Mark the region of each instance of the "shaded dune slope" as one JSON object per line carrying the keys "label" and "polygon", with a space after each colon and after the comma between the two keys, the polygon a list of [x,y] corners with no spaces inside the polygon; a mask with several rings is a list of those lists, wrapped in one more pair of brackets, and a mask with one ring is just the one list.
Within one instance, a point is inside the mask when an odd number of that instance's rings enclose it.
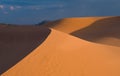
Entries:
{"label": "shaded dune slope", "polygon": [[64,33],[58,31],[52,30],[52,31],[48,37],[44,42],[28,55],[13,67],[9,69],[9,70],[2,74],[2,76],[120,76],[120,71],[119,73],[120,67],[120,48],[111,46],[97,44],[85,41],[76,37],[74,37]]}
{"label": "shaded dune slope", "polygon": [[98,43],[107,44],[107,45],[120,46],[120,17],[111,17],[113,18],[109,18],[101,19],[95,22],[87,27],[84,28],[73,32],[70,34],[80,38],[90,41]]}
{"label": "shaded dune slope", "polygon": [[37,47],[46,39],[50,32],[50,29],[44,27],[28,26],[30,27],[13,26],[15,27],[11,26],[0,26],[0,74],[1,74],[6,71],[17,63],[31,52]]}
{"label": "shaded dune slope", "polygon": [[108,45],[116,46],[120,46],[120,17],[118,16],[114,17],[115,16],[111,17],[87,17],[83,18],[85,17],[81,18],[68,18],[60,20],[54,22],[50,25],[48,25],[52,27],[51,28],[67,33],[68,33],[74,36],[87,40],[93,42],[100,43]]}

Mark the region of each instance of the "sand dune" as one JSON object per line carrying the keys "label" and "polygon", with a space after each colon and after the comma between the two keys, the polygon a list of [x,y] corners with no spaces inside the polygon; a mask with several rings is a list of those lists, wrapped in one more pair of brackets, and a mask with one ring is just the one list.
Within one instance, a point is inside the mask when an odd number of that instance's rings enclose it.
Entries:
{"label": "sand dune", "polygon": [[67,18],[48,23],[43,25],[54,29],[49,29],[45,27],[39,26],[19,26],[21,27],[15,26],[1,26],[0,29],[0,72],[1,76],[120,76],[120,45],[120,25],[119,27],[120,21],[120,17],[86,17],[84,18]]}
{"label": "sand dune", "polygon": [[[93,17],[77,18],[68,18],[60,20],[57,21],[52,23],[51,25],[52,27],[51,28],[67,33],[71,34],[72,35],[83,39],[89,41],[103,44],[115,46],[120,46],[120,17],[116,16],[118,17]],[[55,26],[52,26],[53,24]]]}
{"label": "sand dune", "polygon": [[45,26],[58,30],[66,33],[71,33],[75,31],[86,27],[98,20],[106,18],[109,18],[107,17],[79,17],[81,18],[77,17],[79,18],[66,18],[58,20],[51,22],[45,24]]}
{"label": "sand dune", "polygon": [[22,59],[31,52],[43,42],[44,42],[45,38],[46,39],[50,32],[50,29],[43,27],[33,27],[35,26],[31,27],[33,26],[26,27],[22,27],[4,26],[6,27],[0,26],[0,74],[1,74],[10,68],[14,65],[19,61]]}
{"label": "sand dune", "polygon": [[13,67],[8,70],[4,73],[3,72],[2,76],[120,76],[120,48],[111,46],[103,45],[98,44],[89,42],[78,38],[52,29],[51,33],[49,35],[45,41],[28,55]]}

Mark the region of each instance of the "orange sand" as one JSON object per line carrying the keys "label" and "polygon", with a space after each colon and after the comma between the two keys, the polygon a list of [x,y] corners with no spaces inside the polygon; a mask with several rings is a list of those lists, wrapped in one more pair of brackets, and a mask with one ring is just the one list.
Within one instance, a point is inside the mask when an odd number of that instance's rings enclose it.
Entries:
{"label": "orange sand", "polygon": [[79,18],[66,18],[59,20],[47,23],[47,24],[44,25],[60,31],[67,33],[71,33],[75,31],[86,27],[90,25],[96,21],[102,19],[109,18],[111,17],[79,17],[81,18],[77,17]]}
{"label": "orange sand", "polygon": [[[116,46],[120,46],[120,17],[118,16],[113,16],[109,17],[90,17],[74,18],[67,18],[56,21],[54,21],[50,24],[51,23],[48,23],[48,27],[50,27],[57,30],[67,33],[68,33],[72,35],[88,41],[98,43],[109,45]],[[47,27],[47,24],[46,25]]]}
{"label": "orange sand", "polygon": [[89,42],[86,41],[69,35],[58,31],[52,30],[52,31],[48,38],[38,47],[30,54],[13,67],[1,75],[4,76],[120,76],[120,47],[116,47],[104,45],[97,44]]}

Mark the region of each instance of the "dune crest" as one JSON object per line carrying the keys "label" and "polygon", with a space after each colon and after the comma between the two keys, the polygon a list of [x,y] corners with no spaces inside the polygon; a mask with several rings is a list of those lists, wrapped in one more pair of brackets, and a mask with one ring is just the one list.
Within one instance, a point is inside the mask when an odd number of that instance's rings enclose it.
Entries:
{"label": "dune crest", "polygon": [[[99,43],[107,45],[116,46],[118,46],[119,48],[120,44],[120,25],[119,27],[120,23],[120,17],[118,16],[112,16],[110,17],[90,17],[74,18],[67,18],[53,22],[51,25],[51,28],[67,33],[80,38],[91,42]],[[55,26],[52,26],[53,25]]]}
{"label": "dune crest", "polygon": [[3,28],[3,27],[0,26],[2,28],[4,29],[1,29],[0,32],[0,74],[4,73],[6,71],[10,68],[12,67],[22,59],[30,53],[41,44],[43,43],[41,42],[45,42],[44,41],[50,33],[50,29],[49,29],[45,27],[40,27],[32,26],[32,27],[30,26],[26,27],[18,26],[7,26]]}
{"label": "dune crest", "polygon": [[107,17],[79,17],[81,18],[77,17],[79,18],[66,18],[59,20],[47,23],[47,24],[44,25],[46,26],[57,30],[67,33],[71,33],[75,31],[86,27],[98,20],[106,18],[109,18]]}
{"label": "dune crest", "polygon": [[120,48],[116,47],[109,46],[105,45],[101,45],[88,42],[83,40],[58,31],[52,29],[52,31],[51,33],[45,41],[30,54],[13,67],[1,75],[4,76],[120,76],[120,71],[119,73],[120,67]]}

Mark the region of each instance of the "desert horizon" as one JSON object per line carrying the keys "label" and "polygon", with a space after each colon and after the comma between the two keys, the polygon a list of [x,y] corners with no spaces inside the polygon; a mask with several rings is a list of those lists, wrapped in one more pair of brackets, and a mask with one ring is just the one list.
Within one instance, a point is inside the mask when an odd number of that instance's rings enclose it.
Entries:
{"label": "desert horizon", "polygon": [[120,4],[120,0],[0,0],[0,76],[120,76]]}
{"label": "desert horizon", "polygon": [[3,76],[119,76],[120,74],[120,32],[120,25],[119,27],[120,21],[120,17],[118,16],[108,16],[104,17],[100,16],[102,17],[79,17],[65,18],[53,21],[43,22],[36,25],[23,26],[13,25],[0,24],[0,69],[0,75]]}

